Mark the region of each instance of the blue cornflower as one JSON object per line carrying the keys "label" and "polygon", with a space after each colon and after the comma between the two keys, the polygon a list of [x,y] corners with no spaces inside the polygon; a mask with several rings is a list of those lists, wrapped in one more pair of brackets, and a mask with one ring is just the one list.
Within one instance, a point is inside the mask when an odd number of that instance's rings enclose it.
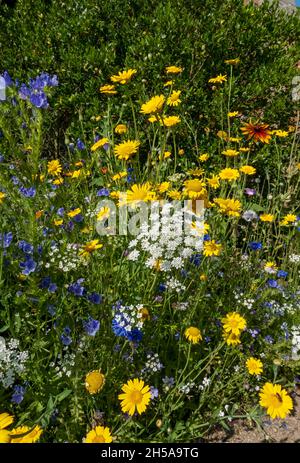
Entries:
{"label": "blue cornflower", "polygon": [[87,321],[83,321],[83,326],[86,332],[89,336],[95,336],[98,331],[100,327],[100,321],[93,319],[90,315]]}
{"label": "blue cornflower", "polygon": [[8,71],[5,70],[2,75],[3,79],[4,78],[6,86],[11,86],[13,85],[13,81],[8,72]]}
{"label": "blue cornflower", "polygon": [[204,234],[203,239],[205,241],[210,241],[211,240],[211,236],[208,234]]}
{"label": "blue cornflower", "polygon": [[34,250],[34,246],[24,240],[21,240],[18,244],[19,249],[21,249],[24,253],[28,254],[32,254]]}
{"label": "blue cornflower", "polygon": [[109,196],[110,193],[108,189],[107,188],[103,188],[97,191],[97,196]]}
{"label": "blue cornflower", "polygon": [[42,289],[48,289],[51,282],[51,278],[48,276],[43,278],[42,278],[41,282],[39,286]]}
{"label": "blue cornflower", "polygon": [[248,242],[248,247],[252,250],[254,251],[259,250],[263,249],[262,248],[262,243],[260,242],[250,242],[249,244]]}
{"label": "blue cornflower", "polygon": [[160,283],[158,289],[158,291],[163,292],[166,290],[166,285],[162,283]]}
{"label": "blue cornflower", "polygon": [[288,276],[288,272],[287,272],[283,270],[279,270],[277,273],[277,277],[280,278],[286,278]]}
{"label": "blue cornflower", "polygon": [[76,296],[82,296],[84,295],[86,290],[85,289],[81,284],[84,280],[82,279],[78,279],[77,282],[70,284],[68,288],[68,291]]}
{"label": "blue cornflower", "polygon": [[193,255],[190,258],[190,262],[196,266],[197,268],[200,265],[201,261],[201,254],[198,253]]}
{"label": "blue cornflower", "polygon": [[266,336],[264,337],[266,338],[264,338],[267,343],[272,344],[273,344],[274,340],[272,337],[273,336],[268,335]]}
{"label": "blue cornflower", "polygon": [[12,242],[13,236],[12,232],[8,232],[3,234],[0,234],[0,243],[4,248],[8,248]]}
{"label": "blue cornflower", "polygon": [[11,180],[13,184],[14,185],[16,186],[20,184],[20,183],[19,179],[15,176],[13,176],[12,175]]}
{"label": "blue cornflower", "polygon": [[159,395],[159,393],[158,389],[153,386],[150,386],[151,400],[152,400],[158,397]]}
{"label": "blue cornflower", "polygon": [[71,330],[69,326],[66,326],[64,329],[62,334],[60,338],[63,344],[67,346],[71,344],[72,342],[72,340],[70,336],[71,332]]}
{"label": "blue cornflower", "polygon": [[35,187],[32,187],[26,188],[23,186],[19,188],[20,193],[25,197],[31,198],[35,196],[36,192],[36,191]]}
{"label": "blue cornflower", "polygon": [[20,262],[19,266],[23,269],[22,272],[22,274],[27,275],[35,271],[37,264],[30,256],[26,256],[24,262]]}
{"label": "blue cornflower", "polygon": [[57,215],[60,215],[58,216],[63,217],[65,210],[63,207],[59,208],[57,211]]}
{"label": "blue cornflower", "polygon": [[131,331],[127,332],[127,334],[126,336],[129,341],[136,343],[140,342],[142,340],[143,334],[138,328],[135,328]]}
{"label": "blue cornflower", "polygon": [[267,282],[268,286],[272,288],[277,288],[278,286],[278,282],[274,279],[269,279]]}
{"label": "blue cornflower", "polygon": [[85,149],[85,145],[78,137],[76,144],[76,145],[79,150],[83,150]]}
{"label": "blue cornflower", "polygon": [[92,293],[88,295],[88,300],[92,303],[96,304],[100,304],[101,303],[103,299],[102,295],[99,294],[95,292]]}
{"label": "blue cornflower", "polygon": [[31,93],[30,97],[30,101],[35,107],[39,108],[44,109],[48,108],[49,104],[47,100],[47,97],[44,91],[38,91],[34,93]]}
{"label": "blue cornflower", "polygon": [[12,403],[19,404],[23,401],[26,390],[23,386],[17,385],[15,385],[13,389],[14,389],[11,400]]}

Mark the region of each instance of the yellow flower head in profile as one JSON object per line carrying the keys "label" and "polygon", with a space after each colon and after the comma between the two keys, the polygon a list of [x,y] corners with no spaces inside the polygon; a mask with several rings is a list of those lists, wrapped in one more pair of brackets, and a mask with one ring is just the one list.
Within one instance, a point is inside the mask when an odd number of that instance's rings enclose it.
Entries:
{"label": "yellow flower head in profile", "polygon": [[199,158],[200,161],[203,162],[207,161],[209,159],[209,155],[206,153],[204,153],[200,155]]}
{"label": "yellow flower head in profile", "polygon": [[176,116],[168,116],[163,118],[163,125],[168,128],[170,128],[180,123],[181,121],[180,117]]}
{"label": "yellow flower head in profile", "polygon": [[263,407],[267,409],[267,413],[272,419],[279,418],[285,419],[290,412],[293,408],[293,403],[291,397],[287,393],[287,391],[278,384],[275,385],[267,381],[263,387],[260,392],[260,400],[259,404]]}
{"label": "yellow flower head in profile", "polygon": [[251,357],[248,360],[247,358],[246,365],[247,369],[250,375],[259,375],[262,373],[263,369],[263,365],[261,361],[261,360]]}
{"label": "yellow flower head in profile", "polygon": [[133,76],[133,75],[137,73],[137,70],[133,69],[129,69],[127,70],[121,71],[116,75],[111,76],[111,81],[115,83],[126,84],[130,81]]}
{"label": "yellow flower head in profile", "polygon": [[256,173],[256,169],[254,167],[247,165],[243,166],[238,170],[246,175],[254,175]]}
{"label": "yellow flower head in profile", "polygon": [[59,176],[62,170],[62,167],[59,160],[51,160],[53,161],[49,161],[47,165],[47,170],[48,174],[55,176]]}
{"label": "yellow flower head in profile", "polygon": [[6,429],[9,425],[13,423],[14,419],[15,418],[7,413],[1,413],[0,416],[0,443],[9,443],[10,441],[10,431],[9,431]]}
{"label": "yellow flower head in profile", "polygon": [[241,207],[241,204],[239,200],[236,200],[228,198],[227,199],[221,198],[215,198],[214,201],[220,209],[220,212],[229,215],[227,216],[238,217],[240,216]]}
{"label": "yellow flower head in profile", "polygon": [[71,218],[75,217],[81,213],[81,209],[79,208],[75,208],[77,209],[74,209],[71,211],[66,214]]}
{"label": "yellow flower head in profile", "polygon": [[113,95],[117,93],[117,91],[115,89],[115,85],[107,84],[102,86],[101,86],[99,90],[101,94]]}
{"label": "yellow flower head in profile", "polygon": [[289,132],[281,130],[275,130],[272,132],[276,135],[275,136],[282,138],[288,137],[289,133]]}
{"label": "yellow flower head in profile", "polygon": [[108,219],[110,215],[110,208],[108,207],[102,207],[99,211],[96,216],[97,220],[98,221],[102,221]]}
{"label": "yellow flower head in profile", "polygon": [[240,63],[240,59],[238,58],[234,58],[236,59],[230,59],[223,61],[226,63],[224,64],[232,65],[236,65]]}
{"label": "yellow flower head in profile", "polygon": [[287,223],[292,223],[296,222],[297,218],[297,216],[293,214],[287,214],[287,215],[283,217],[283,221]]}
{"label": "yellow flower head in profile", "polygon": [[84,257],[88,257],[94,252],[98,249],[102,248],[103,246],[104,245],[100,244],[98,239],[96,239],[88,242],[84,245],[79,253],[80,256]]}
{"label": "yellow flower head in profile", "polygon": [[6,194],[0,191],[0,204],[2,204],[4,199],[6,196]]}
{"label": "yellow flower head in profile", "polygon": [[184,68],[176,66],[172,65],[173,66],[167,66],[165,70],[167,74],[178,74],[182,72]]}
{"label": "yellow flower head in profile", "polygon": [[174,83],[174,81],[172,80],[168,80],[164,85],[164,87],[172,86]]}
{"label": "yellow flower head in profile", "polygon": [[184,191],[185,195],[189,197],[191,199],[201,199],[206,193],[205,182],[202,180],[196,179],[192,179],[194,180],[186,180],[184,183]]}
{"label": "yellow flower head in profile", "polygon": [[134,154],[136,154],[140,145],[140,142],[136,140],[129,140],[121,143],[115,146],[114,151],[117,158],[121,160],[127,160],[131,158]]}
{"label": "yellow flower head in profile", "polygon": [[164,95],[158,95],[153,97],[141,106],[141,108],[140,112],[144,114],[154,114],[162,110],[165,100],[165,99]]}
{"label": "yellow flower head in profile", "polygon": [[215,240],[211,240],[209,241],[205,241],[204,244],[204,248],[203,252],[204,256],[208,257],[211,256],[219,256],[221,252],[222,248],[222,245],[215,242]]}
{"label": "yellow flower head in profile", "polygon": [[207,178],[206,180],[208,185],[212,188],[215,189],[219,188],[220,185],[219,178],[217,175],[213,175],[211,178]]}
{"label": "yellow flower head in profile", "polygon": [[105,377],[101,372],[100,370],[94,370],[86,374],[85,381],[85,387],[87,391],[91,394],[95,394],[102,390],[103,387],[105,382]]}
{"label": "yellow flower head in profile", "polygon": [[11,439],[11,443],[34,443],[38,441],[43,431],[38,424],[32,429],[31,427],[25,426],[20,426],[14,429],[10,432]]}
{"label": "yellow flower head in profile", "polygon": [[102,138],[95,143],[94,144],[91,148],[92,153],[93,152],[97,150],[98,149],[102,148],[106,145],[109,144],[109,139],[107,138]]}
{"label": "yellow flower head in profile", "polygon": [[269,214],[265,213],[266,214],[261,214],[259,217],[259,219],[263,222],[273,222],[274,218],[274,215],[273,214]]}
{"label": "yellow flower head in profile", "polygon": [[231,333],[228,333],[224,331],[222,337],[223,335],[223,339],[226,341],[227,345],[231,346],[231,345],[233,346],[241,344],[241,342],[239,334],[238,335],[230,332]]}
{"label": "yellow flower head in profile", "polygon": [[131,190],[127,190],[123,198],[121,198],[120,205],[127,204],[129,204],[134,207],[140,203],[149,201],[157,199],[155,193],[152,189],[151,183],[147,182],[143,184],[134,184],[131,188]]}
{"label": "yellow flower head in profile", "polygon": [[222,325],[223,323],[223,328],[226,333],[231,333],[235,335],[239,336],[242,330],[243,331],[246,327],[246,321],[239,313],[235,312],[230,312],[225,317],[221,319]]}
{"label": "yellow flower head in profile", "polygon": [[64,183],[64,179],[61,177],[56,177],[58,178],[54,179],[52,183],[55,185],[62,185]]}
{"label": "yellow flower head in profile", "polygon": [[230,119],[230,117],[235,117],[239,115],[239,112],[238,111],[234,111],[232,112],[228,112],[227,115]]}
{"label": "yellow flower head in profile", "polygon": [[54,220],[53,222],[55,226],[61,226],[63,223],[63,219],[54,219]]}
{"label": "yellow flower head in profile", "polygon": [[172,106],[177,106],[181,103],[180,96],[181,92],[180,90],[176,91],[174,90],[171,94],[169,98],[167,100],[167,105]]}
{"label": "yellow flower head in profile", "polygon": [[220,180],[233,181],[237,180],[240,176],[238,169],[226,168],[224,169],[222,169],[219,173]]}
{"label": "yellow flower head in profile", "polygon": [[250,151],[250,148],[246,147],[240,147],[239,150],[240,152],[244,152],[245,153]]}
{"label": "yellow flower head in profile", "polygon": [[203,339],[200,330],[196,327],[190,326],[192,327],[190,327],[186,329],[184,334],[188,341],[192,342],[193,344],[198,343]]}
{"label": "yellow flower head in profile", "polygon": [[223,156],[224,155],[230,157],[234,157],[238,155],[239,153],[239,151],[231,149],[226,149],[228,150],[222,151]]}
{"label": "yellow flower head in profile", "polygon": [[108,427],[98,426],[97,426],[88,432],[84,440],[84,443],[111,443],[112,441],[112,437],[110,431]]}
{"label": "yellow flower head in profile", "polygon": [[114,128],[115,133],[119,134],[123,134],[127,132],[127,126],[124,124],[118,124],[115,128],[115,130]]}
{"label": "yellow flower head in profile", "polygon": [[127,176],[127,171],[122,171],[120,172],[119,172],[116,174],[112,176],[112,180],[115,181],[117,181]]}
{"label": "yellow flower head in profile", "polygon": [[213,78],[209,79],[209,81],[207,82],[215,84],[220,84],[226,81],[227,81],[227,76],[225,75],[221,75],[221,74]]}
{"label": "yellow flower head in profile", "polygon": [[225,131],[219,130],[217,133],[218,138],[220,138],[224,140],[228,140],[228,135]]}
{"label": "yellow flower head in profile", "polygon": [[123,413],[127,413],[132,416],[136,411],[140,414],[144,412],[149,404],[151,398],[150,387],[144,383],[144,381],[136,378],[129,381],[121,387],[123,392],[118,397],[121,402],[121,406]]}

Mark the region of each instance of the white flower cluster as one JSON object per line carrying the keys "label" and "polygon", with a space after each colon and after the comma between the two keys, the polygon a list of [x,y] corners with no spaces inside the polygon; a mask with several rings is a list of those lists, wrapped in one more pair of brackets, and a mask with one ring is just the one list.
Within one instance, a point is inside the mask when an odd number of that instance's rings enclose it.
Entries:
{"label": "white flower cluster", "polygon": [[88,261],[79,257],[79,253],[80,245],[73,243],[68,243],[63,250],[63,246],[59,247],[59,245],[63,245],[65,241],[61,240],[59,242],[52,245],[48,255],[49,255],[49,260],[44,264],[47,269],[53,266],[58,267],[58,269],[64,272],[68,272],[77,268],[81,265],[87,265]]}
{"label": "white flower cluster", "polygon": [[291,330],[292,338],[292,359],[296,361],[300,359],[300,326],[293,326]]}
{"label": "white flower cluster", "polygon": [[196,227],[192,227],[193,213],[184,208],[177,209],[170,203],[164,203],[161,208],[161,212],[157,210],[151,211],[149,223],[143,223],[140,228],[140,231],[134,240],[129,243],[129,249],[128,260],[134,261],[138,260],[141,254],[146,257],[145,265],[150,268],[154,268],[163,272],[170,272],[174,270],[179,270],[184,268],[186,262],[193,254],[201,251],[203,247],[203,221],[197,218]]}
{"label": "white flower cluster", "polygon": [[289,257],[289,261],[292,263],[300,263],[300,255],[295,254],[291,254]]}
{"label": "white flower cluster", "polygon": [[143,325],[143,311],[142,313],[143,305],[139,304],[135,306],[133,305],[128,306],[118,305],[114,308],[113,312],[114,314],[113,325],[117,326],[116,325],[127,332],[131,332],[135,328],[142,329]]}
{"label": "white flower cluster", "polygon": [[178,388],[179,392],[183,393],[184,394],[189,394],[193,389],[195,390],[202,391],[209,386],[211,381],[210,378],[209,378],[205,376],[203,379],[202,383],[201,383],[198,385],[195,384],[195,382],[189,382],[183,385]]}
{"label": "white flower cluster", "polygon": [[19,351],[19,340],[11,338],[7,343],[3,337],[0,337],[0,384],[5,388],[12,386],[15,380],[15,377],[23,373],[25,369],[25,364],[27,360],[29,355],[27,351]]}
{"label": "white flower cluster", "polygon": [[153,354],[149,354],[147,355],[147,359],[145,363],[145,367],[141,370],[141,373],[145,375],[158,372],[164,368],[164,365],[160,362],[159,357],[157,353]]}
{"label": "white flower cluster", "polygon": [[58,354],[57,363],[53,362],[50,363],[50,368],[54,368],[56,376],[60,378],[64,375],[68,377],[70,377],[72,373],[72,370],[75,365],[75,363],[76,355],[73,353],[65,352],[64,355]]}

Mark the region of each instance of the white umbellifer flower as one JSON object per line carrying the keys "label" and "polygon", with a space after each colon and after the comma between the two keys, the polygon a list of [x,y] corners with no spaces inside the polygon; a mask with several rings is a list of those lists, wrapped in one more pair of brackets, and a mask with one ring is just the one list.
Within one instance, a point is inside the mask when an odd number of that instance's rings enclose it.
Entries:
{"label": "white umbellifer flower", "polygon": [[292,359],[296,361],[300,359],[300,326],[293,326],[291,330],[292,338]]}
{"label": "white umbellifer flower", "polygon": [[135,250],[132,251],[128,254],[127,259],[133,261],[139,260],[138,259],[139,255],[140,255],[140,251],[139,251],[135,249]]}
{"label": "white umbellifer flower", "polygon": [[11,387],[17,376],[24,372],[25,368],[25,364],[29,356],[27,351],[19,351],[19,341],[15,339],[10,339],[7,344],[3,337],[0,337],[0,384],[5,388]]}
{"label": "white umbellifer flower", "polygon": [[300,255],[295,254],[291,254],[289,257],[289,261],[293,263],[299,263],[300,261]]}

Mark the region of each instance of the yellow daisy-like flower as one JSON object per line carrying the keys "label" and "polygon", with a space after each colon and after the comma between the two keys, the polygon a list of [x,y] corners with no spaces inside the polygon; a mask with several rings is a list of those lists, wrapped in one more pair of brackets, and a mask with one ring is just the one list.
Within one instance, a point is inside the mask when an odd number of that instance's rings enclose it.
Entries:
{"label": "yellow daisy-like flower", "polygon": [[171,152],[169,151],[165,151],[164,154],[164,159],[166,159],[170,157],[171,156]]}
{"label": "yellow daisy-like flower", "polygon": [[168,128],[170,128],[180,123],[181,121],[180,117],[176,116],[166,116],[168,117],[163,117],[163,125]]}
{"label": "yellow daisy-like flower", "polygon": [[232,112],[228,112],[227,115],[230,119],[230,117],[235,117],[239,115],[239,112],[238,111],[234,111]]}
{"label": "yellow daisy-like flower", "polygon": [[71,174],[71,178],[78,178],[81,174],[82,173],[81,169],[79,169],[77,170],[72,172]]}
{"label": "yellow daisy-like flower", "polygon": [[94,252],[98,249],[102,248],[103,246],[103,244],[99,243],[99,240],[97,239],[93,240],[88,242],[84,245],[79,253],[80,256],[84,257],[88,257]]}
{"label": "yellow daisy-like flower", "polygon": [[164,95],[158,95],[153,97],[141,106],[141,108],[140,112],[144,114],[154,114],[162,110],[165,100],[165,99]]}
{"label": "yellow daisy-like flower", "polygon": [[235,335],[239,336],[241,331],[243,331],[246,327],[246,321],[239,313],[235,312],[231,312],[221,319],[222,325],[223,323],[223,328],[226,333],[231,333]]}
{"label": "yellow daisy-like flower", "polygon": [[272,261],[268,261],[264,266],[264,270],[268,273],[276,273],[278,269],[278,267],[276,263]]}
{"label": "yellow daisy-like flower", "polygon": [[102,221],[107,219],[110,215],[110,208],[108,207],[102,207],[99,211],[96,216],[97,220],[98,221]]}
{"label": "yellow daisy-like flower", "polygon": [[84,443],[111,443],[112,441],[112,437],[110,431],[108,427],[98,426],[97,426],[88,432],[84,440]]}
{"label": "yellow daisy-like flower", "polygon": [[132,416],[136,411],[140,414],[144,412],[149,404],[151,398],[150,387],[144,383],[144,381],[136,378],[129,381],[121,387],[123,392],[118,397],[121,402],[121,406],[123,413],[127,413]]}
{"label": "yellow daisy-like flower", "polygon": [[180,90],[176,91],[174,90],[170,96],[167,100],[167,105],[172,106],[177,106],[181,103],[180,96],[181,92]]}
{"label": "yellow daisy-like flower", "polygon": [[119,172],[116,174],[112,176],[112,180],[115,181],[119,180],[127,176],[127,171],[122,171],[120,172]]}
{"label": "yellow daisy-like flower", "polygon": [[10,432],[11,439],[10,443],[34,443],[38,441],[43,431],[38,424],[33,429],[27,426],[20,426],[14,429]]}
{"label": "yellow daisy-like flower", "polygon": [[184,334],[188,341],[192,342],[193,344],[198,343],[203,339],[201,333],[201,331],[196,327],[190,326],[192,327],[190,327],[186,329]]}
{"label": "yellow daisy-like flower", "polygon": [[256,173],[256,169],[254,167],[247,165],[243,166],[238,170],[246,175],[254,175]]}
{"label": "yellow daisy-like flower", "polygon": [[55,181],[54,179],[52,183],[55,185],[62,185],[64,183],[64,179],[61,177],[56,178]]}
{"label": "yellow daisy-like flower", "polygon": [[173,66],[167,66],[165,70],[167,74],[178,74],[182,72],[184,68],[176,66],[172,65]]}
{"label": "yellow daisy-like flower", "polygon": [[192,169],[186,172],[190,175],[192,175],[196,177],[201,177],[204,173],[204,169],[200,168],[195,168],[197,169]]}
{"label": "yellow daisy-like flower", "polygon": [[225,64],[232,65],[238,65],[236,64],[240,63],[240,59],[238,58],[234,58],[236,59],[232,59],[224,60]]}
{"label": "yellow daisy-like flower", "polygon": [[261,214],[259,217],[259,219],[263,222],[273,222],[274,218],[275,218],[273,214],[272,214],[264,213],[266,214]]}
{"label": "yellow daisy-like flower", "polygon": [[6,194],[0,191],[0,204],[2,204],[4,199],[6,196]]}
{"label": "yellow daisy-like flower", "polygon": [[209,155],[207,153],[203,153],[203,154],[199,156],[199,160],[202,162],[204,162],[208,160],[209,159]]}
{"label": "yellow daisy-like flower", "polygon": [[127,190],[125,194],[121,199],[120,197],[120,205],[127,204],[129,204],[134,207],[140,203],[149,201],[157,199],[155,193],[152,189],[151,183],[147,182],[144,184],[134,184],[131,188],[131,190]]}
{"label": "yellow daisy-like flower", "polygon": [[215,84],[220,84],[226,81],[227,81],[227,75],[221,75],[221,74],[213,78],[209,79],[209,81],[207,82]]}
{"label": "yellow daisy-like flower", "polygon": [[287,393],[287,391],[278,384],[275,385],[267,381],[263,387],[259,395],[260,399],[259,404],[263,407],[267,409],[267,413],[272,419],[279,418],[285,419],[290,412],[293,408],[293,403],[291,397]]}
{"label": "yellow daisy-like flower", "polygon": [[157,186],[159,187],[157,188],[159,193],[163,193],[167,191],[170,187],[170,182],[163,182]]}
{"label": "yellow daisy-like flower", "polygon": [[247,358],[246,365],[247,369],[250,375],[259,375],[262,373],[263,369],[263,365],[261,361],[261,360],[251,357],[248,360]]}
{"label": "yellow daisy-like flower", "polygon": [[164,87],[172,86],[174,83],[174,81],[172,80],[168,80],[164,85]]}
{"label": "yellow daisy-like flower", "polygon": [[115,133],[119,134],[123,134],[127,132],[127,126],[124,124],[118,124],[115,128],[115,130],[114,128]]}
{"label": "yellow daisy-like flower", "polygon": [[59,160],[51,160],[53,161],[49,161],[47,165],[47,170],[48,174],[55,176],[59,176],[62,170],[62,167]]}
{"label": "yellow daisy-like flower", "polygon": [[289,133],[289,132],[281,130],[275,130],[271,133],[275,134],[275,136],[282,138],[288,137]]}
{"label": "yellow daisy-like flower", "polygon": [[56,226],[61,226],[63,223],[63,219],[54,219],[53,224]]}
{"label": "yellow daisy-like flower", "polygon": [[292,223],[296,222],[297,218],[298,217],[294,214],[287,214],[287,215],[283,217],[283,221],[284,221],[288,223]]}
{"label": "yellow daisy-like flower", "polygon": [[107,84],[102,86],[101,86],[99,90],[101,94],[113,95],[117,93],[117,91],[115,89],[115,85]]}
{"label": "yellow daisy-like flower", "polygon": [[238,169],[226,168],[219,172],[219,176],[221,180],[232,181],[233,181],[237,180],[240,176]]}
{"label": "yellow daisy-like flower", "polygon": [[244,152],[245,153],[250,151],[250,148],[246,147],[240,147],[239,150],[240,152]]}
{"label": "yellow daisy-like flower", "polygon": [[216,189],[220,186],[219,177],[216,175],[214,175],[210,178],[208,178],[206,179],[207,183],[211,188]]}
{"label": "yellow daisy-like flower", "polygon": [[10,434],[11,432],[6,429],[14,420],[14,417],[10,415],[7,413],[1,413],[0,416],[0,443],[9,443],[10,441]]}
{"label": "yellow daisy-like flower", "polygon": [[220,138],[224,140],[228,140],[228,134],[224,131],[219,130],[217,133],[218,138]]}
{"label": "yellow daisy-like flower", "polygon": [[221,252],[222,248],[222,245],[215,242],[215,240],[211,240],[209,241],[205,241],[204,244],[204,248],[203,252],[204,256],[219,256]]}
{"label": "yellow daisy-like flower", "polygon": [[136,154],[140,145],[140,142],[136,140],[129,140],[121,143],[115,146],[114,151],[118,159],[123,160],[127,160],[131,158],[134,154]]}
{"label": "yellow daisy-like flower", "polygon": [[137,70],[133,69],[129,69],[127,70],[121,71],[116,75],[111,76],[111,81],[115,83],[119,83],[123,85],[128,83],[131,79],[133,76],[133,75],[137,73]]}
{"label": "yellow daisy-like flower", "polygon": [[231,345],[233,346],[241,344],[240,336],[233,333],[222,332],[224,333],[222,335],[224,340],[226,341],[227,345],[231,346]]}
{"label": "yellow daisy-like flower", "polygon": [[85,387],[88,392],[93,395],[101,391],[104,385],[105,381],[105,377],[101,372],[101,370],[94,370],[86,374],[85,381]]}
{"label": "yellow daisy-like flower", "polygon": [[226,149],[228,150],[222,151],[222,155],[223,154],[226,156],[230,157],[234,157],[238,155],[239,153],[239,151],[231,149]]}
{"label": "yellow daisy-like flower", "polygon": [[194,180],[186,180],[184,183],[184,191],[185,195],[189,197],[191,199],[203,199],[203,198],[206,194],[205,182],[201,180],[197,179],[192,179]]}
{"label": "yellow daisy-like flower", "polygon": [[71,218],[72,218],[80,214],[81,213],[81,209],[80,208],[76,208],[66,214]]}
{"label": "yellow daisy-like flower", "polygon": [[107,138],[102,138],[96,142],[91,148],[92,153],[93,152],[100,148],[103,148],[104,145],[109,144],[109,139]]}
{"label": "yellow daisy-like flower", "polygon": [[219,207],[221,212],[227,214],[228,216],[239,217],[240,215],[241,208],[241,204],[239,200],[229,199],[230,198],[225,199],[221,198],[215,198],[214,201],[218,206]]}
{"label": "yellow daisy-like flower", "polygon": [[174,200],[180,200],[182,196],[182,193],[180,191],[176,190],[172,190],[168,192],[168,197],[169,197]]}

